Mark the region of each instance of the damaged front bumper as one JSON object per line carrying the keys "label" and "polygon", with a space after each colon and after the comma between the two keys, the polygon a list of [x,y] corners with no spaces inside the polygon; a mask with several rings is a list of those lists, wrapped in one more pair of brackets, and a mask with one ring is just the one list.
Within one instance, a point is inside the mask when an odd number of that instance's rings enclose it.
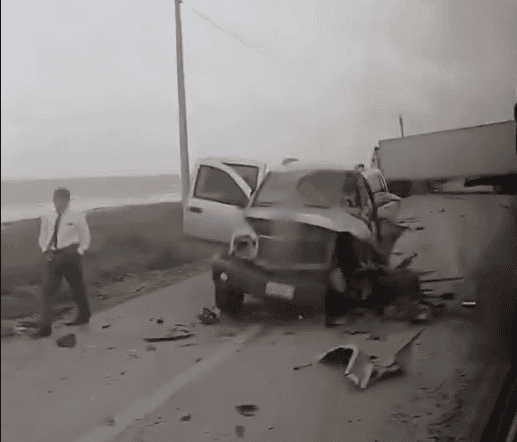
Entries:
{"label": "damaged front bumper", "polygon": [[228,255],[217,255],[212,262],[212,278],[215,284],[237,293],[244,293],[260,299],[275,299],[294,303],[299,306],[316,306],[323,305],[328,288],[328,275],[326,270],[288,271],[269,271],[244,260]]}

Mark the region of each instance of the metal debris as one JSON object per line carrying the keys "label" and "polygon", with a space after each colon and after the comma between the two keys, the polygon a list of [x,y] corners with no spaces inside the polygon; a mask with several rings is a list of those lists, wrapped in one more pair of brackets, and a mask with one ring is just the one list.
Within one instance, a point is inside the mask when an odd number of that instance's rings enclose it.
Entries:
{"label": "metal debris", "polygon": [[216,308],[215,307],[210,309],[205,307],[202,312],[202,313],[197,315],[198,319],[200,320],[202,324],[207,325],[212,325],[220,322],[220,310]]}
{"label": "metal debris", "polygon": [[476,301],[465,301],[461,303],[462,307],[471,309],[475,307],[476,305]]}
{"label": "metal debris", "polygon": [[74,348],[77,342],[75,334],[68,334],[56,340],[56,343],[58,347],[67,348]]}
{"label": "metal debris", "polygon": [[236,410],[242,415],[248,417],[254,416],[255,414],[259,409],[259,407],[253,404],[243,404],[245,405],[241,405],[235,406]]}
{"label": "metal debris", "polygon": [[144,338],[144,341],[149,342],[175,341],[176,340],[189,338],[195,334],[187,327],[174,327],[168,330],[170,331],[165,335],[154,337]]}
{"label": "metal debris", "polygon": [[366,389],[371,380],[379,380],[384,376],[391,373],[399,373],[407,370],[412,355],[413,345],[424,329],[422,329],[412,336],[392,357],[382,363],[377,356],[369,354],[359,349],[357,345],[351,344],[334,347],[319,357],[318,362],[326,364],[345,366],[345,375],[362,389]]}
{"label": "metal debris", "polygon": [[180,413],[180,417],[179,418],[180,422],[184,422],[192,420],[191,419],[191,414],[185,413]]}
{"label": "metal debris", "polygon": [[312,363],[307,363],[305,364],[304,364],[293,367],[293,370],[297,371],[298,370],[309,367],[313,365]]}

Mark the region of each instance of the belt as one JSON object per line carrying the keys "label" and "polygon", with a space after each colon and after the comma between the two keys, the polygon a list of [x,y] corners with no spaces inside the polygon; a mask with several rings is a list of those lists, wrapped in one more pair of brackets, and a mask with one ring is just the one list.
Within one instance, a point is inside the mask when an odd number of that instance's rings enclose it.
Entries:
{"label": "belt", "polygon": [[53,253],[62,253],[68,251],[73,248],[77,249],[79,246],[79,244],[72,244],[68,246],[63,248],[57,249],[52,250]]}

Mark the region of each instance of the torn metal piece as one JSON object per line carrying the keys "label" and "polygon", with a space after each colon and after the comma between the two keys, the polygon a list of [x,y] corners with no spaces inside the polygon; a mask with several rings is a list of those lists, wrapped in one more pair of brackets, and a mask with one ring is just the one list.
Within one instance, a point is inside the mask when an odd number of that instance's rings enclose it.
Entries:
{"label": "torn metal piece", "polygon": [[349,344],[335,347],[325,353],[319,357],[318,362],[333,365],[340,365],[345,367],[345,375],[362,389],[367,388],[371,380],[378,380],[387,374],[407,371],[412,357],[413,349],[413,345],[417,339],[425,329],[422,329],[415,334],[390,358],[384,362],[379,361],[379,359],[376,355],[372,355],[360,350],[356,344]]}
{"label": "torn metal piece", "polygon": [[144,341],[149,342],[172,341],[189,338],[195,334],[189,329],[185,327],[172,327],[166,335],[156,337],[144,338]]}

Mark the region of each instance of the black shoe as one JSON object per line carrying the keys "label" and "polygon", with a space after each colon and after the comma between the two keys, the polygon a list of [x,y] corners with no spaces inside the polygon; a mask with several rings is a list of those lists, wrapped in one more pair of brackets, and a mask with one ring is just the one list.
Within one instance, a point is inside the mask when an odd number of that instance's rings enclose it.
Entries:
{"label": "black shoe", "polygon": [[65,323],[66,326],[77,326],[84,325],[89,323],[90,317],[78,317],[75,321],[71,322]]}
{"label": "black shoe", "polygon": [[38,330],[33,336],[32,334],[32,338],[36,339],[41,338],[48,337],[50,336],[52,332],[52,328],[51,325],[44,325],[46,326],[41,326]]}

